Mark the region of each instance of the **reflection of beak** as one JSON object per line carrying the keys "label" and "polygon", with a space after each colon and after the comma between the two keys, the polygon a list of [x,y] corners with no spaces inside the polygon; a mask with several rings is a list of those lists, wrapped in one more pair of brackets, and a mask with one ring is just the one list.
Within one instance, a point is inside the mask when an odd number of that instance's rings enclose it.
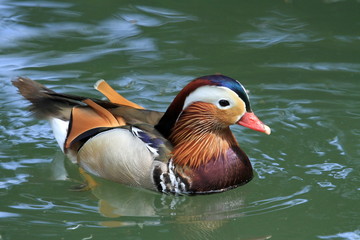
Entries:
{"label": "reflection of beak", "polygon": [[251,129],[258,131],[263,132],[269,135],[271,132],[271,130],[267,125],[263,124],[253,112],[246,112],[237,123],[238,124]]}

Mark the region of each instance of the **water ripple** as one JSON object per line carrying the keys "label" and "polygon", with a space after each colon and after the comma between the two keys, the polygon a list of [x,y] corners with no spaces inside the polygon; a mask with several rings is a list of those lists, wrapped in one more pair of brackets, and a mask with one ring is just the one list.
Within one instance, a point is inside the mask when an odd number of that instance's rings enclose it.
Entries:
{"label": "water ripple", "polygon": [[[347,176],[347,174],[351,172],[353,170],[350,168],[345,168],[345,166],[338,163],[323,163],[319,164],[313,164],[305,165],[305,168],[307,168],[311,169],[306,172],[308,174],[322,175],[320,174],[328,173],[328,176],[331,176],[335,178],[339,178],[339,176],[341,176],[340,178],[343,178]],[[340,170],[342,171],[337,171]]]}
{"label": "water ripple", "polygon": [[11,6],[22,7],[33,7],[46,8],[55,9],[64,8],[68,8],[72,6],[74,4],[62,2],[41,1],[39,1],[35,2],[37,3],[25,1],[14,1],[10,3],[11,2],[7,3]]}
{"label": "water ripple", "polygon": [[14,177],[2,178],[0,180],[0,189],[6,189],[14,185],[18,185],[28,181],[27,179],[28,179],[30,175],[28,174],[18,174]]}
{"label": "water ripple", "polygon": [[0,211],[0,219],[3,218],[8,218],[17,217],[21,217],[21,215],[19,214],[7,212]]}
{"label": "water ripple", "polygon": [[142,11],[147,13],[156,15],[156,16],[165,18],[170,22],[177,22],[181,21],[181,22],[190,20],[193,21],[197,20],[198,19],[194,16],[188,15],[181,12],[170,9],[156,7],[148,6],[137,6],[138,9]]}
{"label": "water ripple", "polygon": [[242,33],[238,35],[238,42],[257,48],[265,48],[284,43],[290,44],[296,46],[302,45],[307,42],[315,42],[321,40],[316,37],[310,32],[304,30],[306,25],[307,24],[303,23],[298,19],[284,15],[279,13],[273,12],[273,15],[268,17],[263,17],[255,19],[252,24],[256,31]]}
{"label": "water ripple", "polygon": [[[135,9],[129,9],[132,11],[129,13],[121,13],[120,16],[126,21],[140,26],[151,27],[156,27],[164,25],[168,23],[188,21],[191,20],[191,21],[196,20],[196,18],[170,9],[162,8],[147,6],[141,5],[143,6],[136,6]],[[128,9],[122,9],[122,12],[130,10]]]}
{"label": "water ripple", "polygon": [[360,240],[360,230],[356,230],[352,232],[343,232],[332,235],[319,235],[318,237],[321,239],[329,239],[333,240],[335,239],[352,240]]}
{"label": "water ripple", "polygon": [[[343,179],[347,179],[350,173],[351,173],[355,170],[354,169],[338,163],[332,163],[324,162],[326,163],[314,164],[309,164],[304,166],[304,168],[309,169],[309,170],[305,172],[306,174],[313,175],[323,175],[332,177],[334,180]],[[318,179],[316,183],[321,187],[330,190],[336,189],[337,185],[327,179],[321,180],[317,178]]]}
{"label": "water ripple", "polygon": [[39,198],[36,200],[41,203],[39,204],[33,204],[21,203],[14,205],[9,205],[10,208],[19,209],[36,210],[46,210],[51,209],[55,207],[55,205],[54,203],[50,201],[46,201]]}
{"label": "water ripple", "polygon": [[42,159],[22,159],[18,161],[1,162],[0,165],[3,169],[10,170],[15,170],[19,168],[23,168],[28,166],[26,165],[32,164],[45,163],[45,162],[49,163],[50,161]]}
{"label": "water ripple", "polygon": [[276,211],[284,209],[291,207],[308,202],[308,199],[304,198],[300,198],[298,197],[307,193],[311,191],[311,186],[305,186],[300,190],[292,194],[284,196],[280,196],[272,198],[255,201],[250,204],[249,207],[246,208],[244,212],[247,215],[253,215],[264,214],[264,213]]}
{"label": "water ripple", "polygon": [[280,68],[287,69],[285,68],[294,69],[299,69],[311,71],[337,71],[352,72],[356,73],[360,72],[360,64],[356,63],[340,63],[318,62],[312,63],[310,62],[290,62],[286,63],[274,63],[262,65],[265,67]]}
{"label": "water ripple", "polygon": [[[148,64],[152,61],[161,59],[157,44],[154,38],[142,35],[146,29],[143,27],[156,27],[167,23],[194,20],[194,17],[175,11],[169,9],[144,6],[137,6],[137,7],[122,9],[121,13],[113,15],[105,19],[98,21],[94,24],[64,21],[62,17],[50,22],[28,25],[25,15],[15,18],[10,15],[1,20],[7,24],[0,24],[0,35],[5,36],[0,39],[0,44],[6,51],[2,56],[0,60],[0,70],[3,75],[14,75],[15,71],[19,76],[23,70],[28,74],[36,75],[36,71],[31,70],[54,66],[64,66],[76,63],[84,63],[94,61],[104,56],[115,55],[121,54],[129,57],[129,64],[140,66]],[[66,38],[67,44],[53,46],[53,41]],[[16,48],[22,46],[22,54],[10,52],[12,48]],[[72,5],[60,5],[59,9],[64,10]],[[40,7],[47,7],[51,8],[51,4],[48,6],[45,1]],[[86,42],[78,44],[79,39],[86,39]],[[48,45],[52,45],[51,50],[44,50]],[[72,70],[77,76],[82,71]],[[73,78],[75,74],[69,74],[69,68],[66,74]],[[36,43],[35,39],[42,39],[42,43]],[[67,77],[62,74],[62,78]]]}
{"label": "water ripple", "polygon": [[14,209],[31,210],[43,210],[56,209],[56,211],[63,213],[76,214],[80,215],[86,213],[96,212],[96,206],[91,206],[87,204],[78,202],[76,203],[64,201],[54,198],[49,198],[52,200],[45,200],[44,198],[36,197],[30,194],[21,194],[21,197],[23,197],[23,201],[16,204],[11,204],[7,207]]}

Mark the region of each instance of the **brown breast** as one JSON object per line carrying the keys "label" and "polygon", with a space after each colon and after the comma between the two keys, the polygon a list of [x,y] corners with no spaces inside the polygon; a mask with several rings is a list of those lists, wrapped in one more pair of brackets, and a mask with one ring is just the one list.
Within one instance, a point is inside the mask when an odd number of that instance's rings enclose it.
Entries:
{"label": "brown breast", "polygon": [[213,159],[205,164],[195,168],[185,168],[178,174],[183,176],[189,182],[188,191],[195,193],[203,193],[224,191],[230,188],[233,188],[244,184],[250,181],[253,176],[253,172],[251,164],[245,153],[237,146],[234,146],[226,151],[226,155],[221,155],[218,159]]}

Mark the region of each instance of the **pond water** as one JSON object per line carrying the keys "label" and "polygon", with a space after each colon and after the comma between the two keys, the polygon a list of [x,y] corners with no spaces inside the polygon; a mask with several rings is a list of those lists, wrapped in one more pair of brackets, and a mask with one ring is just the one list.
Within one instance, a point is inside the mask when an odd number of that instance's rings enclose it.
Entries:
{"label": "pond water", "polygon": [[[360,107],[360,2],[331,0],[315,1],[188,1],[96,1],[62,0],[36,1],[2,0],[0,6],[0,102],[1,108],[0,145],[0,239],[242,239],[246,240],[275,239],[325,239],[360,240]],[[269,136],[237,126],[232,129],[241,146],[249,156],[256,172],[254,179],[246,185],[224,193],[200,196],[178,196],[164,195],[100,180],[99,186],[90,191],[77,192],[69,190],[83,182],[78,169],[64,157],[58,147],[47,122],[34,119],[27,110],[28,103],[20,96],[9,81],[17,76],[26,76],[39,81],[57,91],[93,97],[102,97],[92,87],[97,80],[105,79],[126,97],[149,109],[164,111],[178,91],[192,78],[219,72],[239,80],[249,91],[254,111],[274,132]]]}

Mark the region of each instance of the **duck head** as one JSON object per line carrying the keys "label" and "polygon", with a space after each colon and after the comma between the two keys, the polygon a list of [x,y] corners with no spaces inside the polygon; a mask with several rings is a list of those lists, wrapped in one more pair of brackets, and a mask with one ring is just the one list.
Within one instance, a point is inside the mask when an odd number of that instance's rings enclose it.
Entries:
{"label": "duck head", "polygon": [[[184,87],[175,98],[159,122],[156,126],[157,130],[167,138],[171,135],[173,129],[176,124],[183,116],[187,115],[191,118],[199,125],[207,123],[206,127],[211,123],[211,128],[226,128],[230,125],[237,124],[263,133],[270,134],[271,130],[268,126],[262,123],[259,119],[252,111],[248,95],[245,88],[236,80],[223,75],[210,75],[197,78]],[[196,115],[202,115],[198,119]]]}

